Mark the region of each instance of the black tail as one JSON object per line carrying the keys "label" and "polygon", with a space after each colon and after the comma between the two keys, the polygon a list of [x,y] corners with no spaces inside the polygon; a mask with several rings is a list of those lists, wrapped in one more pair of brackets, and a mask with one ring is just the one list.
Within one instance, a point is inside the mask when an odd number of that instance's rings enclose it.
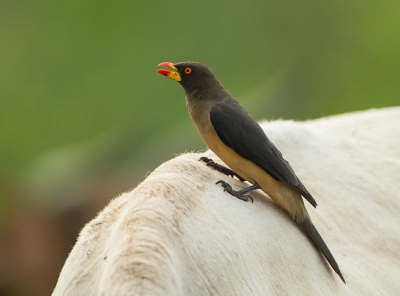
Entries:
{"label": "black tail", "polygon": [[339,267],[330,251],[326,245],[324,241],[313,224],[309,221],[305,221],[301,223],[299,223],[300,225],[312,240],[318,248],[322,253],[333,269],[339,276],[346,285],[346,282],[339,268]]}

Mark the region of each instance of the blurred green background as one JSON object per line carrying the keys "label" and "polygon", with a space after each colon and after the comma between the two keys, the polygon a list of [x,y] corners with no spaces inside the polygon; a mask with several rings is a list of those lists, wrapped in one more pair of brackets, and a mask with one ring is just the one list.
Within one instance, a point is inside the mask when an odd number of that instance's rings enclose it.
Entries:
{"label": "blurred green background", "polygon": [[204,148],[195,128],[187,113],[183,91],[178,84],[157,74],[157,64],[161,62],[198,61],[208,65],[224,85],[258,120],[279,118],[303,120],[352,111],[400,104],[400,2],[385,0],[381,2],[360,0],[336,1],[203,1],[199,2],[179,1],[98,1],[17,1],[3,0],[0,4],[0,289],[0,295],[48,295],[53,289],[61,267],[82,226],[114,196],[133,187],[158,165],[180,153]]}

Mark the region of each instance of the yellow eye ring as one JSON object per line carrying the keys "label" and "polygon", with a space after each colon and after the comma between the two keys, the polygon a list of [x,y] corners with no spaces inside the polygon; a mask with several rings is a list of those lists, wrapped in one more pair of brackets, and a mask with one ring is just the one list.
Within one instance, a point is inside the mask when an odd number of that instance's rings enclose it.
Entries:
{"label": "yellow eye ring", "polygon": [[185,74],[191,74],[192,70],[190,67],[186,67],[184,70]]}

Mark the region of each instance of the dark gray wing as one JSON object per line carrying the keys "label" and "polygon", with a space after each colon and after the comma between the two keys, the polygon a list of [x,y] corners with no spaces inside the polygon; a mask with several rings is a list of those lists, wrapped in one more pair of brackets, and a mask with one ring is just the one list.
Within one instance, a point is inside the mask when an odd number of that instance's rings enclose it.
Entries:
{"label": "dark gray wing", "polygon": [[213,126],[218,135],[224,144],[231,148],[241,156],[252,161],[262,168],[275,179],[284,182],[295,189],[315,207],[317,205],[314,199],[297,177],[294,171],[288,162],[283,157],[281,153],[269,139],[259,125],[235,99],[227,103],[221,102],[216,104],[210,111],[210,119]]}

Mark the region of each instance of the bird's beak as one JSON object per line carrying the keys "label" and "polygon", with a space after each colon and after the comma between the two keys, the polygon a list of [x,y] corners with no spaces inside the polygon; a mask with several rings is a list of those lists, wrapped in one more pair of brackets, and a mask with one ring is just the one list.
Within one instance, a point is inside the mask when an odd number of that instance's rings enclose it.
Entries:
{"label": "bird's beak", "polygon": [[[181,77],[179,73],[163,69],[158,69],[157,72],[174,80],[178,82],[182,81],[181,80]],[[178,71],[178,70],[172,63],[168,62],[165,62],[161,63],[157,66],[161,66],[173,69],[173,70]]]}

